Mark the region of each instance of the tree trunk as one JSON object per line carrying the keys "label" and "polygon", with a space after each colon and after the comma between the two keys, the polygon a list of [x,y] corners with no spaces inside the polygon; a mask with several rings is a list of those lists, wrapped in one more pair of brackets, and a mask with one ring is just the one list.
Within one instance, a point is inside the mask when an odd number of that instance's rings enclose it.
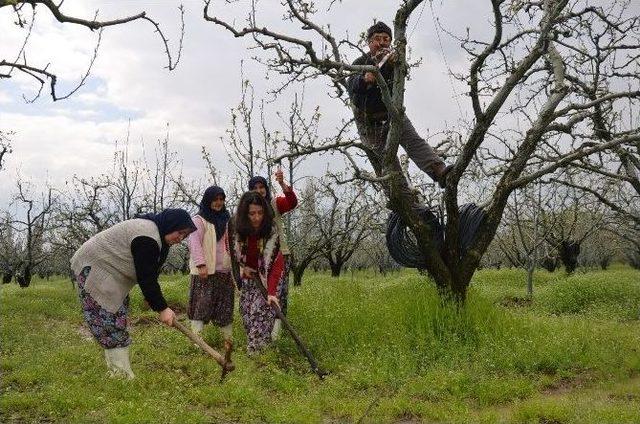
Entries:
{"label": "tree trunk", "polygon": [[386,277],[387,271],[387,267],[381,263],[378,266],[379,273],[384,277]]}
{"label": "tree trunk", "polygon": [[292,254],[291,259],[291,269],[293,273],[293,282],[294,286],[301,286],[302,278],[305,272],[307,267],[310,265],[314,258],[313,256],[308,256],[299,261]]}
{"label": "tree trunk", "polygon": [[292,267],[293,275],[293,285],[296,286],[300,286],[305,269],[302,266]]}
{"label": "tree trunk", "polygon": [[627,253],[627,257],[629,261],[630,266],[635,269],[639,269],[640,271],[640,251],[637,251],[633,252]]}
{"label": "tree trunk", "polygon": [[185,275],[189,274],[190,271],[189,266],[189,257],[187,254],[183,260],[182,267],[181,265],[180,272],[183,274],[181,275]]}
{"label": "tree trunk", "polygon": [[467,290],[470,283],[473,272],[469,273],[461,269],[460,270],[452,271],[450,275],[453,277],[451,282],[445,281],[436,282],[440,294],[443,299],[450,300],[459,305],[463,305],[466,300]]}
{"label": "tree trunk", "polygon": [[24,288],[29,287],[32,278],[30,266],[26,266],[23,270],[22,274],[17,276],[16,279],[20,287]]}
{"label": "tree trunk", "polygon": [[554,272],[557,267],[557,258],[552,257],[548,255],[541,259],[541,264],[543,268],[550,272]]}
{"label": "tree trunk", "polygon": [[530,299],[533,295],[533,275],[535,267],[530,264],[527,268],[527,295]]}
{"label": "tree trunk", "polygon": [[331,275],[333,277],[338,277],[340,276],[343,264],[341,261],[330,261]]}
{"label": "tree trunk", "polygon": [[10,272],[6,272],[3,274],[2,283],[2,284],[6,284],[10,283],[13,278],[13,274]]}
{"label": "tree trunk", "polygon": [[576,241],[568,240],[563,240],[559,247],[560,254],[560,258],[562,262],[565,267],[567,274],[572,274],[577,267],[578,262],[578,258],[580,251],[580,243]]}

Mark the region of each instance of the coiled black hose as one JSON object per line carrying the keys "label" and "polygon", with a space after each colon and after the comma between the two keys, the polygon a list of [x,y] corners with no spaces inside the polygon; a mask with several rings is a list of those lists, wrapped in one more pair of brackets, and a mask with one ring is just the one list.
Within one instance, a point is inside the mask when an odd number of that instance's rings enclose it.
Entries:
{"label": "coiled black hose", "polygon": [[[427,265],[426,260],[421,253],[414,235],[410,231],[396,212],[391,212],[387,221],[386,241],[389,252],[393,259],[401,265],[411,268],[425,269]],[[485,216],[485,211],[473,203],[460,206],[460,220],[459,241],[463,254],[469,248]],[[433,229],[434,243],[440,252],[444,245],[444,227],[440,220],[432,211],[425,207],[419,207],[418,213],[425,223]]]}

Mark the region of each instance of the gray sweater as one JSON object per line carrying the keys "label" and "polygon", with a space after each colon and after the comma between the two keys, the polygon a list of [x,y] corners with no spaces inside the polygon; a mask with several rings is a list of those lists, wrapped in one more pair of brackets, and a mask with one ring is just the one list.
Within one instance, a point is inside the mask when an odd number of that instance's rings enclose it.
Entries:
{"label": "gray sweater", "polygon": [[85,266],[90,266],[91,270],[85,283],[85,290],[105,309],[114,313],[119,309],[128,293],[137,284],[137,276],[131,246],[133,239],[141,236],[150,238],[156,241],[161,249],[161,241],[158,229],[154,222],[146,219],[134,219],[121,222],[99,233],[87,241],[76,251],[71,260],[71,269],[77,276]]}

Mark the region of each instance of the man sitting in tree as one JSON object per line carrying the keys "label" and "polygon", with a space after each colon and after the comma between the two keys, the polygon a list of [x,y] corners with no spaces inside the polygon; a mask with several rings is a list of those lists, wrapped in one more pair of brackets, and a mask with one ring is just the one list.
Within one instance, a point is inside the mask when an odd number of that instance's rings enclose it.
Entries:
{"label": "man sitting in tree", "polygon": [[[352,75],[348,80],[348,89],[353,106],[356,124],[361,140],[376,152],[381,153],[386,141],[390,121],[386,107],[383,101],[381,90],[372,71]],[[409,118],[405,114],[403,117],[400,143],[414,163],[442,187],[445,186],[446,176],[452,166],[447,166],[428,143],[418,135]],[[382,22],[378,22],[367,30],[367,38],[369,53],[365,54],[354,61],[352,65],[371,65],[378,66],[390,90],[393,86],[393,76],[396,57],[390,47],[392,36],[391,29]]]}

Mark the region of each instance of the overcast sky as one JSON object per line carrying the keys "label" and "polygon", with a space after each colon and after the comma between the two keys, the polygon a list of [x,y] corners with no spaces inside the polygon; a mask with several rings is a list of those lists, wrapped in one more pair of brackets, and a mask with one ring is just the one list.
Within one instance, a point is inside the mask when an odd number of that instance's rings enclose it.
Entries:
{"label": "overcast sky", "polygon": [[[13,132],[13,151],[0,175],[0,208],[7,208],[17,174],[43,188],[47,181],[58,188],[74,175],[91,176],[109,171],[115,140],[124,140],[130,120],[130,148],[133,156],[141,154],[141,139],[148,145],[165,136],[168,124],[172,147],[179,152],[186,177],[202,178],[206,175],[200,152],[204,144],[212,153],[222,173],[232,172],[219,138],[230,125],[230,109],[238,104],[240,97],[240,63],[244,59],[244,74],[254,82],[257,100],[275,83],[274,79],[265,80],[265,68],[250,58],[260,52],[247,49],[247,41],[236,39],[220,27],[203,20],[202,1],[185,1],[186,30],[181,61],[176,70],[168,72],[162,44],[149,23],[143,20],[104,30],[98,57],[86,85],[70,99],[53,103],[46,89],[34,104],[26,104],[22,96],[33,96],[39,84],[16,71],[11,79],[0,79],[0,129]],[[419,132],[426,136],[456,122],[461,114],[468,113],[467,98],[462,96],[464,88],[454,83],[447,73],[448,66],[455,70],[468,69],[468,62],[456,43],[443,33],[438,37],[430,3],[425,1],[425,6],[414,13],[408,31],[413,58],[423,58],[422,66],[413,72],[407,87],[406,100],[408,113]],[[98,35],[83,27],[55,22],[47,10],[39,6],[34,29],[26,50],[29,63],[35,66],[50,64],[48,69],[58,75],[60,93],[76,84],[90,60]],[[144,11],[160,23],[175,52],[179,31],[179,3],[167,0],[146,1],[113,0],[64,2],[63,11],[70,15],[89,18],[99,9],[99,20],[112,19]],[[331,25],[331,31],[339,38],[348,35],[352,41],[377,18],[391,24],[398,1],[351,1],[336,4],[330,12],[320,14],[318,22]],[[467,26],[480,37],[489,31],[490,2],[469,1],[433,2],[433,12],[446,28],[462,34]],[[332,128],[349,115],[350,111],[328,96],[329,89],[325,80],[305,86],[305,103],[308,110],[320,104],[323,128]],[[25,31],[14,25],[15,17],[8,6],[0,9],[0,59],[14,60],[24,40]],[[283,10],[275,0],[259,2],[259,24],[290,32],[300,32],[299,28],[281,20]],[[247,13],[247,2],[239,2],[230,7],[219,1],[222,15],[240,24]],[[272,113],[290,103],[295,91],[290,89],[267,107]],[[328,157],[309,158],[308,172],[325,169]],[[272,130],[279,129],[277,119],[270,119],[268,124]]]}

